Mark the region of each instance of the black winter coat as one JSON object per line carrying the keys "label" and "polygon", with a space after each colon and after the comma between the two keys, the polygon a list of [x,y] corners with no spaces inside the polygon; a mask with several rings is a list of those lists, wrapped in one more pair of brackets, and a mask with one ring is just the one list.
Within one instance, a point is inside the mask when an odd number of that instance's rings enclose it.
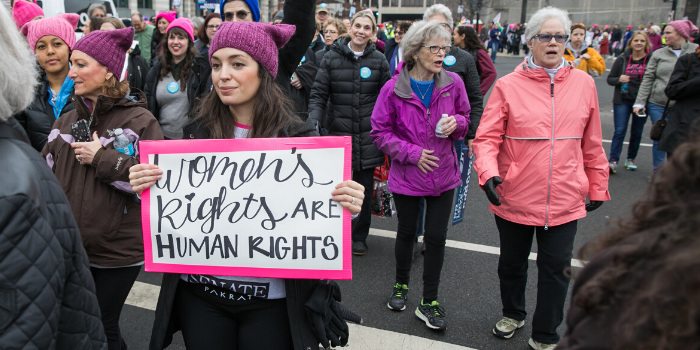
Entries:
{"label": "black winter coat", "polygon": [[690,53],[682,56],[678,59],[665,90],[665,93],[669,99],[676,101],[675,106],[669,116],[667,125],[662,132],[659,142],[658,149],[667,152],[673,152],[679,145],[687,140],[688,132],[692,123],[697,119],[700,114],[700,101],[698,98],[698,91],[700,91],[700,58],[694,53]]}
{"label": "black winter coat", "polygon": [[[315,350],[319,348],[319,343],[314,335],[304,304],[308,299],[319,281],[308,279],[287,279],[285,282],[287,311],[292,335],[294,350]],[[149,348],[151,350],[161,350],[166,348],[172,341],[173,334],[181,329],[174,304],[177,286],[180,281],[180,274],[164,273],[161,285]],[[291,125],[281,131],[279,137],[301,137],[318,136],[315,126],[309,120],[302,124]],[[184,139],[208,139],[208,129],[196,118],[184,127]]]}
{"label": "black winter coat", "polygon": [[[44,74],[40,78],[40,82],[37,87],[34,100],[25,110],[17,114],[15,117],[24,130],[25,130],[33,148],[40,152],[46,144],[53,125],[57,118],[54,113],[53,107],[48,103],[50,96],[48,90],[49,86]],[[76,109],[69,98],[61,113],[61,115],[74,109]]]}
{"label": "black winter coat", "polygon": [[0,188],[0,273],[0,349],[13,349],[106,350],[107,346],[93,280],[79,230],[72,214],[71,208],[61,186],[44,160],[30,145],[27,136],[15,119],[11,118],[6,122],[0,121],[0,177],[2,181]]}
{"label": "black winter coat", "polygon": [[474,140],[476,133],[484,109],[483,104],[483,97],[481,91],[480,78],[476,64],[476,60],[472,55],[454,45],[451,50],[450,54],[456,58],[456,63],[451,66],[443,65],[446,71],[452,72],[458,74],[462,79],[464,83],[471,109],[469,117],[470,121],[469,129],[465,138],[467,140]]}
{"label": "black winter coat", "polygon": [[[206,83],[211,74],[211,68],[208,59],[208,55],[204,55],[200,54],[195,57],[190,68],[191,70],[188,77],[185,90],[189,101],[190,111],[194,108],[197,99],[209,91]],[[156,119],[160,121],[159,108],[156,98],[156,92],[157,86],[160,81],[160,77],[161,65],[160,60],[156,60],[149,71],[146,81],[145,93],[147,98],[149,111],[153,114]]]}
{"label": "black winter coat", "polygon": [[[355,171],[377,167],[384,163],[384,155],[374,144],[370,136],[371,126],[371,115],[380,90],[391,77],[388,63],[384,55],[375,49],[374,43],[366,46],[363,56],[356,59],[348,46],[349,38],[341,37],[332,44],[331,49],[324,57],[320,65],[311,94],[309,109],[309,117],[318,125],[322,125],[328,135],[339,136],[352,136],[352,166]],[[371,74],[366,78],[361,77],[362,68],[370,68]],[[324,121],[327,107],[332,110]]]}
{"label": "black winter coat", "polygon": [[147,61],[141,55],[141,51],[138,45],[136,47],[129,55],[128,66],[127,64],[129,86],[132,88],[136,88],[143,91],[145,88],[147,75],[150,68]]}
{"label": "black winter coat", "polygon": [[[394,38],[393,38],[386,41],[384,53],[385,57],[386,57],[387,61],[390,61],[392,57],[394,50],[398,48],[399,45],[396,42]],[[391,72],[392,77],[394,74],[394,72]]]}

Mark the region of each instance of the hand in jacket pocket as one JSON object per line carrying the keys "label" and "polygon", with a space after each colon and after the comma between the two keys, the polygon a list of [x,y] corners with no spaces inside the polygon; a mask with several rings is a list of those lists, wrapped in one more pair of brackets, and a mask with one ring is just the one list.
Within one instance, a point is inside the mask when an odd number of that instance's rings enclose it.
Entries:
{"label": "hand in jacket pocket", "polygon": [[434,150],[427,150],[423,149],[421,155],[421,156],[417,164],[420,170],[425,174],[429,172],[433,172],[432,166],[434,169],[439,167],[437,163],[434,163],[439,161],[439,158],[431,155],[434,153]]}

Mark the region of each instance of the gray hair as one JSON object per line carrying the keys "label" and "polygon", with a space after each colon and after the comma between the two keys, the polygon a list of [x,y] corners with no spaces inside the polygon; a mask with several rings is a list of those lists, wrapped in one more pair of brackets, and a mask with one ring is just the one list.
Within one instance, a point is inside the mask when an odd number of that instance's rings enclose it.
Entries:
{"label": "gray hair", "polygon": [[657,25],[652,25],[650,29],[656,34],[661,34],[661,28]]}
{"label": "gray hair", "polygon": [[193,17],[195,18],[191,18],[191,22],[193,25],[195,33],[201,26],[204,23],[205,19],[201,17]]}
{"label": "gray hair", "polygon": [[[442,4],[435,4],[428,8],[425,12],[423,16],[423,21],[429,21],[429,18],[435,15],[443,15],[445,16],[450,27],[453,27],[454,23],[451,11],[448,7]],[[405,40],[405,36],[403,40],[401,41]]]}
{"label": "gray hair", "polygon": [[452,36],[449,32],[445,30],[444,26],[438,21],[432,20],[434,21],[420,21],[413,24],[405,34],[399,45],[403,51],[403,61],[405,61],[409,68],[412,68],[415,63],[413,56],[417,54],[420,49],[429,41],[433,39],[444,39],[448,46],[451,44]]}
{"label": "gray hair", "polygon": [[132,19],[135,15],[136,16],[142,21],[143,21],[143,15],[138,11],[133,11],[131,17]]}
{"label": "gray hair", "polygon": [[101,10],[106,16],[107,12],[106,9],[103,4],[99,3],[93,3],[89,5],[87,12],[89,18],[92,18],[93,16],[93,12],[98,9]]}
{"label": "gray hair", "polygon": [[529,21],[524,34],[527,42],[529,42],[533,37],[539,33],[543,24],[547,19],[554,18],[560,20],[564,27],[566,36],[571,34],[571,21],[568,16],[568,11],[549,6],[539,10],[533,15]]}
{"label": "gray hair", "polygon": [[13,115],[27,108],[34,98],[38,73],[34,59],[26,42],[17,29],[11,16],[5,6],[0,6],[0,32],[4,34],[0,36],[0,47],[4,47],[4,53],[0,55],[0,67],[4,67],[0,72],[0,120],[5,121]]}

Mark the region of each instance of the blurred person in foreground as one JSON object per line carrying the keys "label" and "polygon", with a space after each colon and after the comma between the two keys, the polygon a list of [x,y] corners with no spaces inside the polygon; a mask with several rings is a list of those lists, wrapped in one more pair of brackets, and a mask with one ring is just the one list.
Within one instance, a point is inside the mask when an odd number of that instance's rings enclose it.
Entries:
{"label": "blurred person in foreground", "polygon": [[[536,350],[554,349],[559,339],[556,328],[562,323],[569,279],[563,271],[570,267],[578,221],[610,198],[608,191],[608,163],[602,144],[602,135],[597,93],[594,81],[587,73],[577,69],[563,58],[571,24],[566,11],[547,6],[535,13],[529,21],[525,36],[532,54],[511,73],[497,81],[492,91],[474,143],[476,158],[474,165],[479,177],[479,182],[491,203],[490,210],[494,213],[500,240],[498,272],[502,305],[502,318],[493,329],[493,335],[509,340],[517,330],[523,327],[527,316],[525,301],[528,261],[533,239],[537,237],[537,298],[529,347]],[[591,202],[586,204],[586,195]]]}
{"label": "blurred person in foreground", "polygon": [[656,173],[642,198],[634,204],[631,217],[623,219],[605,233],[585,245],[579,253],[579,259],[590,262],[575,277],[575,283],[567,318],[567,331],[558,346],[558,350],[588,349],[613,350],[636,349],[644,350],[661,349],[694,349],[700,344],[700,270],[700,237],[697,232],[700,224],[700,125],[697,121],[690,126],[689,141],[677,147],[673,155]]}
{"label": "blurred person in foreground", "polygon": [[0,58],[0,66],[13,68],[0,70],[0,130],[0,179],[0,239],[3,243],[0,254],[0,347],[6,349],[107,350],[107,345],[100,317],[100,312],[87,256],[83,247],[79,228],[73,218],[70,205],[58,181],[37,152],[33,149],[25,132],[12,115],[25,109],[35,98],[38,73],[29,49],[4,6],[0,6],[0,44],[4,50]]}

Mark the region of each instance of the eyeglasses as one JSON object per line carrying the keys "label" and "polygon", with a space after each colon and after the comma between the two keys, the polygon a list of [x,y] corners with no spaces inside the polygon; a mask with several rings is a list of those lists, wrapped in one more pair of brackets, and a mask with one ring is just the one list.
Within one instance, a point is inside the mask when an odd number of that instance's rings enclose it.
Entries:
{"label": "eyeglasses", "polygon": [[448,23],[439,23],[448,29],[451,29],[452,28],[450,24]]}
{"label": "eyeglasses", "polygon": [[217,30],[219,27],[219,25],[207,25],[207,29],[212,30]]}
{"label": "eyeglasses", "polygon": [[[250,12],[251,11],[239,10],[235,12],[235,17],[240,20],[245,20]],[[233,21],[234,17],[234,13],[230,12],[226,12],[224,16],[225,16],[225,21],[229,22]]]}
{"label": "eyeglasses", "polygon": [[535,35],[539,40],[540,42],[547,43],[551,41],[553,37],[557,43],[564,43],[568,40],[569,36],[570,35],[558,34],[554,35],[550,34],[539,34]]}
{"label": "eyeglasses", "polygon": [[332,34],[336,34],[339,32],[335,31],[333,31],[327,30],[322,33],[328,35]]}
{"label": "eyeglasses", "polygon": [[395,31],[395,36],[403,36],[405,33],[406,32]]}
{"label": "eyeglasses", "polygon": [[438,54],[441,50],[446,54],[450,52],[452,47],[450,46],[446,46],[442,47],[438,46],[421,46],[427,48],[428,48],[431,53],[434,54]]}

